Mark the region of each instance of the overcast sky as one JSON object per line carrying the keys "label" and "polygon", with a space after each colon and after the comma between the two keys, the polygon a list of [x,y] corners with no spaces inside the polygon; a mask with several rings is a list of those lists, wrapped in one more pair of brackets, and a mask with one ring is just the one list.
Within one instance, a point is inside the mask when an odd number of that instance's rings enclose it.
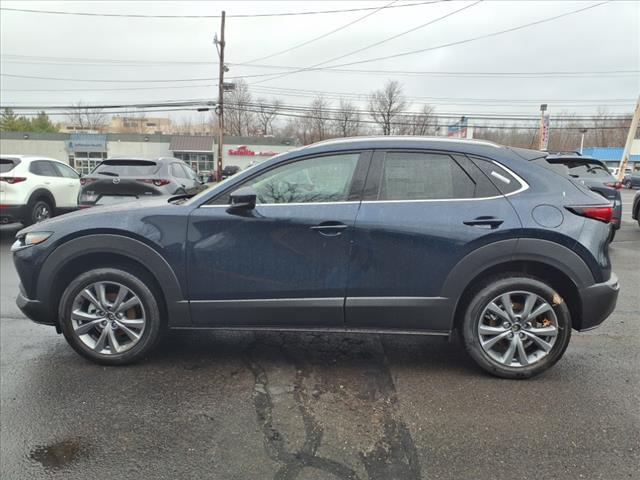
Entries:
{"label": "overcast sky", "polygon": [[[345,69],[445,72],[570,72],[637,71],[633,74],[615,75],[516,77],[438,76],[310,71],[278,77],[247,77],[255,97],[279,98],[290,104],[308,104],[313,91],[350,94],[364,100],[367,93],[382,86],[388,78],[398,79],[414,102],[432,103],[438,112],[474,113],[489,112],[538,113],[539,103],[548,103],[550,114],[570,111],[582,114],[594,113],[598,105],[607,105],[610,112],[631,112],[640,89],[640,1],[615,1],[563,18],[488,38],[404,56],[341,67]],[[216,98],[217,54],[212,40],[219,27],[218,18],[132,18],[43,14],[2,10],[0,30],[3,74],[78,79],[73,81],[1,77],[1,105],[64,105],[82,101],[86,103],[137,103],[175,100]],[[354,22],[343,29],[295,50],[256,62],[262,65],[308,67],[372,44],[458,10],[462,11],[385,43],[327,64],[336,65],[434,47],[515,27],[599,3],[595,1],[484,1],[480,2],[452,1],[384,9],[314,15],[239,18],[232,15],[328,10],[402,5],[405,1],[321,2],[151,2],[34,2],[2,1],[2,7],[73,12],[156,15],[215,15],[224,9],[227,15],[225,60],[230,64],[229,77],[286,72],[281,69],[237,65],[284,50]],[[211,77],[215,80],[154,83],[149,80],[194,79]],[[124,60],[134,65],[117,65]]]}

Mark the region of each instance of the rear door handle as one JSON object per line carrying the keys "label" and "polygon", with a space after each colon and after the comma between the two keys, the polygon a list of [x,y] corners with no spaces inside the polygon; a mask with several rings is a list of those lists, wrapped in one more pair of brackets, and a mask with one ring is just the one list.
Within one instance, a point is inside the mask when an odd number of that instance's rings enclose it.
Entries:
{"label": "rear door handle", "polygon": [[472,220],[462,221],[465,225],[481,227],[486,228],[495,229],[505,222],[504,221],[495,217],[487,216],[481,216]]}
{"label": "rear door handle", "polygon": [[348,226],[344,224],[338,222],[332,221],[327,221],[311,227],[309,229],[317,231],[321,234],[325,236],[336,236],[341,234]]}

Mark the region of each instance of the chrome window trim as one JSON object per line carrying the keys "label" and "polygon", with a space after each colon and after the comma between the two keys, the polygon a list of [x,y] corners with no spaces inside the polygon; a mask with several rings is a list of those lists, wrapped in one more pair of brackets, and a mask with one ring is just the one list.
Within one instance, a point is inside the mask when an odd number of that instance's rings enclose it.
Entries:
{"label": "chrome window trim", "polygon": [[[359,200],[355,200],[353,201],[347,201],[325,202],[308,202],[286,203],[266,203],[262,204],[258,203],[256,204],[256,208],[260,207],[271,206],[294,206],[317,205],[331,205],[354,204],[358,204],[362,202]],[[201,208],[215,208],[219,207],[228,208],[232,205],[226,204],[224,205],[201,205],[200,209]]]}
{"label": "chrome window trim", "polygon": [[[522,192],[530,188],[529,184],[512,170],[496,161],[490,160],[493,164],[506,171],[520,183],[520,188],[507,194],[488,197],[470,198],[457,198],[435,199],[377,200],[366,200],[362,201],[358,200],[352,201],[326,202],[310,202],[288,203],[274,203],[256,204],[256,208],[264,206],[294,206],[317,205],[330,205],[351,204],[364,203],[362,204],[383,203],[415,203],[438,202],[480,201],[497,199],[511,196]],[[229,208],[231,205],[202,205],[198,208]]]}

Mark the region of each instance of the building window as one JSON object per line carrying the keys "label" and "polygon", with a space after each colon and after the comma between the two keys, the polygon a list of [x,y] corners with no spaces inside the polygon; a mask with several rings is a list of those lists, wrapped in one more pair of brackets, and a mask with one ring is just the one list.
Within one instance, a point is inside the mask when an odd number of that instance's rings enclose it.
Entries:
{"label": "building window", "polygon": [[213,153],[200,153],[174,152],[174,157],[184,161],[190,168],[198,173],[208,173],[213,171],[214,169]]}
{"label": "building window", "polygon": [[[74,152],[74,167],[80,174],[85,175],[89,174],[97,165],[107,158],[107,152]],[[71,163],[71,155],[70,157],[70,165]]]}

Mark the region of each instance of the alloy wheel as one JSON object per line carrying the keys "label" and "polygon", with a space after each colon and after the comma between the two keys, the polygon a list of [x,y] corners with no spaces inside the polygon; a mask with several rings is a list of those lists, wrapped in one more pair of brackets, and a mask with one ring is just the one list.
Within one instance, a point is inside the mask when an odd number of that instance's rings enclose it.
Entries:
{"label": "alloy wheel", "polygon": [[512,367],[526,367],[538,362],[548,355],[555,343],[559,333],[557,317],[551,305],[542,297],[532,292],[522,291],[512,291],[500,295],[486,305],[479,318],[477,332],[482,349],[489,357],[503,366]]}
{"label": "alloy wheel", "polygon": [[144,307],[139,297],[129,288],[119,283],[108,281],[100,281],[83,288],[76,296],[74,300],[71,315],[71,321],[74,333],[88,347],[98,353],[105,355],[120,354],[130,349],[140,341],[144,332],[146,324],[146,317]]}
{"label": "alloy wheel", "polygon": [[34,214],[35,221],[38,222],[43,221],[50,218],[51,217],[51,213],[48,206],[47,205],[43,203],[39,203],[36,207]]}

